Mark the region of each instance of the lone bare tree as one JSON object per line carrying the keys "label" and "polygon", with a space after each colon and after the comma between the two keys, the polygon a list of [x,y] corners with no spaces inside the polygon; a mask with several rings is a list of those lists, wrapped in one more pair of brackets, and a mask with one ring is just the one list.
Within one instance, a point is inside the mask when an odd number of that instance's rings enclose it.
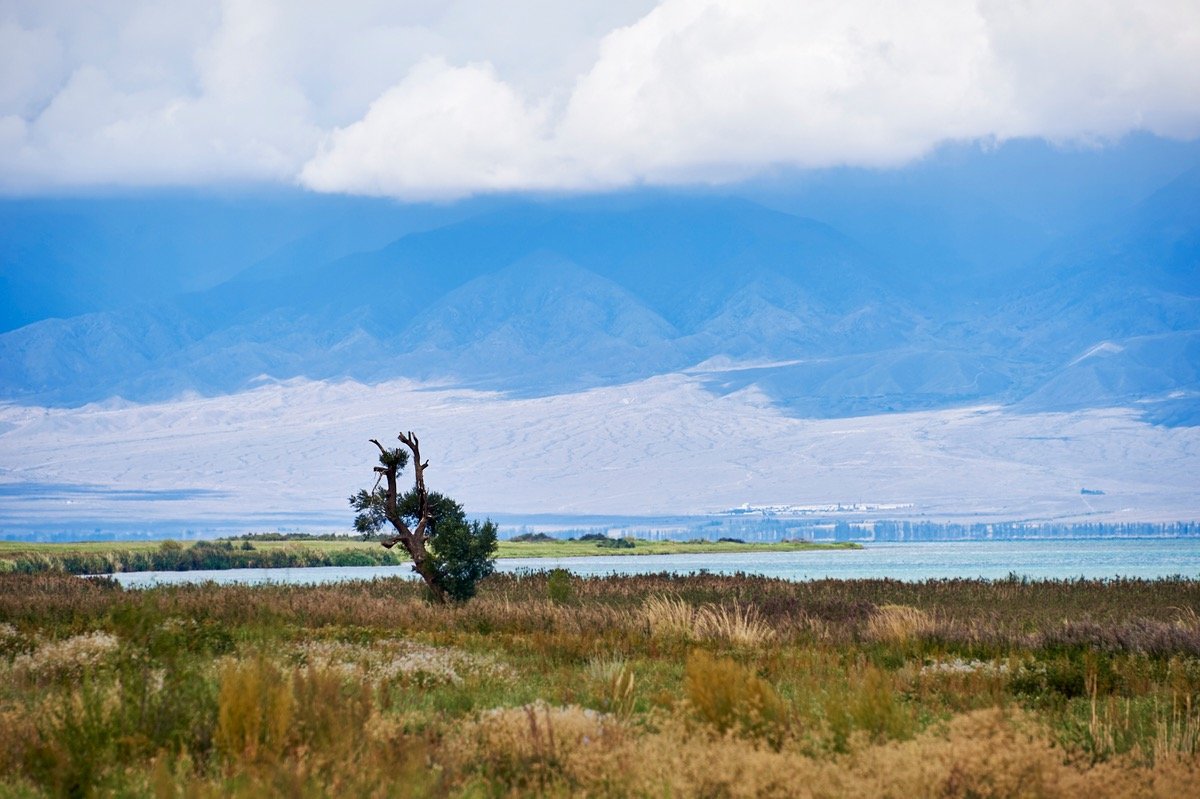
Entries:
{"label": "lone bare tree", "polygon": [[[388,549],[400,543],[412,558],[413,568],[422,578],[436,602],[446,602],[448,598],[464,600],[474,595],[476,582],[493,572],[497,538],[495,525],[490,521],[468,523],[461,505],[448,497],[427,491],[424,474],[430,463],[422,460],[417,437],[410,431],[397,436],[405,448],[388,448],[375,438],[370,440],[379,450],[379,465],[374,467],[376,482],[371,490],[361,490],[349,498],[356,512],[355,529],[366,536],[373,535],[390,523],[393,534],[380,541]],[[414,474],[414,488],[402,494],[398,491],[398,476],[411,460]]]}

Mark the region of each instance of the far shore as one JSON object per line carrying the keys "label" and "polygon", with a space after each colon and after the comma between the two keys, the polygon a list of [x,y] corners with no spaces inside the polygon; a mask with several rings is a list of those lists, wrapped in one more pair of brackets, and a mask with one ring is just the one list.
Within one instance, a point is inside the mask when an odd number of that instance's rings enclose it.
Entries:
{"label": "far shore", "polygon": [[[377,542],[351,538],[314,537],[279,540],[254,537],[208,541],[159,541],[149,540],[57,543],[0,542],[0,572],[96,574],[141,571],[180,571],[254,568],[397,565],[409,561],[401,548],[385,549]],[[843,542],[782,541],[778,542],[708,541],[656,541],[631,539],[499,541],[497,558],[545,558],[763,552],[782,552],[862,549],[862,544]]]}

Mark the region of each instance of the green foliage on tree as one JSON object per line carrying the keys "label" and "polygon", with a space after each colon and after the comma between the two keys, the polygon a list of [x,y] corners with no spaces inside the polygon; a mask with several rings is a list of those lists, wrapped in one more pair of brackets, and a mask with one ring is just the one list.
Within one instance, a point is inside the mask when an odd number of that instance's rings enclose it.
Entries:
{"label": "green foliage on tree", "polygon": [[386,548],[400,543],[412,557],[414,569],[424,580],[434,598],[441,602],[450,599],[462,601],[474,596],[477,582],[492,573],[497,545],[497,528],[491,521],[468,521],[461,504],[442,494],[425,490],[424,471],[429,462],[421,462],[418,439],[411,432],[398,437],[412,453],[411,462],[414,466],[414,488],[401,494],[397,489],[397,476],[410,462],[409,452],[399,448],[389,449],[372,440],[380,452],[376,486],[369,490],[363,489],[350,497],[350,503],[356,511],[355,528],[365,538],[372,538],[390,526],[393,534],[380,540]]}
{"label": "green foliage on tree", "polygon": [[461,601],[474,597],[478,581],[493,573],[495,552],[497,545],[497,528],[490,520],[481,523],[477,520],[467,521],[463,518],[440,526],[432,543],[432,558],[438,581],[452,599]]}

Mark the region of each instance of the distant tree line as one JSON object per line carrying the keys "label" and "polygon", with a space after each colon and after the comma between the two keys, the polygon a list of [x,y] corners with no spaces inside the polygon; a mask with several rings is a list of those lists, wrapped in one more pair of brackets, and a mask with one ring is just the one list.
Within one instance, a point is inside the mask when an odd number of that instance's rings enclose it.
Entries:
{"label": "distant tree line", "polygon": [[252,544],[237,545],[227,541],[198,541],[188,547],[173,541],[165,541],[156,550],[115,550],[99,552],[23,553],[12,559],[0,559],[0,571],[25,573],[58,572],[73,574],[107,574],[120,572],[222,570],[238,568],[291,568],[325,566],[391,566],[406,563],[408,559],[401,553],[382,549],[377,550],[364,548],[327,551],[298,548],[255,549]]}
{"label": "distant tree line", "polygon": [[988,523],[952,523],[897,521],[874,521],[860,526],[840,521],[833,530],[835,540],[917,541],[1034,539],[1053,538],[1088,538],[1189,537],[1200,536],[1200,522],[1136,523],[1074,523],[1070,524],[1014,522]]}

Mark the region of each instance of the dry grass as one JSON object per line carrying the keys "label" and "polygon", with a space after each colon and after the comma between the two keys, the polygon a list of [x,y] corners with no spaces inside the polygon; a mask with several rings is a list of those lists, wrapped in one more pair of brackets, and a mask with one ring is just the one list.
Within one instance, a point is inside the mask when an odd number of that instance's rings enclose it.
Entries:
{"label": "dry grass", "polygon": [[775,639],[775,630],[762,620],[753,607],[744,607],[735,602],[732,607],[707,605],[694,607],[680,598],[658,596],[647,599],[641,609],[641,614],[652,636],[685,641],[717,640],[740,646],[759,646]]}
{"label": "dry grass", "polygon": [[264,659],[259,658],[245,663],[228,662],[221,671],[215,739],[218,751],[230,760],[256,762],[263,759],[274,760],[282,755],[291,730],[295,708],[294,697],[280,670]]}
{"label": "dry grass", "polygon": [[702,634],[698,637],[724,641],[735,646],[754,647],[763,645],[775,639],[775,632],[769,625],[759,618],[757,611],[751,606],[744,607],[736,603],[731,607],[722,606],[714,607],[709,606],[700,608],[697,613],[697,625]]}
{"label": "dry grass", "polygon": [[641,614],[651,635],[660,638],[688,640],[699,637],[699,624],[696,609],[678,597],[652,596],[642,605]]}
{"label": "dry grass", "polygon": [[690,656],[687,663],[684,685],[685,695],[689,706],[698,718],[711,725],[720,733],[732,732],[769,741],[774,746],[780,746],[788,726],[787,708],[770,683],[729,658],[714,658],[702,650],[696,650]]}
{"label": "dry grass", "polygon": [[1199,591],[1189,582],[1049,583],[792,583],[739,577],[576,579],[567,601],[550,601],[544,574],[486,580],[479,599],[444,608],[422,602],[418,587],[401,581],[317,587],[183,587],[134,592],[68,577],[0,575],[0,795],[261,796],[930,796],[1194,796],[1200,755]]}
{"label": "dry grass", "polygon": [[936,629],[935,622],[928,613],[917,608],[901,605],[888,604],[878,607],[868,620],[866,630],[867,636],[872,640],[888,643],[902,644],[930,634]]}
{"label": "dry grass", "polygon": [[640,733],[624,724],[579,709],[536,706],[492,713],[461,730],[446,751],[448,768],[472,770],[502,795],[792,797],[1020,797],[1073,798],[1181,797],[1194,795],[1199,773],[1194,761],[1171,759],[1153,769],[1117,762],[1085,767],[1064,762],[1061,752],[1033,719],[1024,714],[990,710],[969,713],[909,741],[882,745],[858,744],[846,755],[816,758],[794,748],[773,749],[753,739],[694,730],[679,721],[661,720],[653,731]]}

